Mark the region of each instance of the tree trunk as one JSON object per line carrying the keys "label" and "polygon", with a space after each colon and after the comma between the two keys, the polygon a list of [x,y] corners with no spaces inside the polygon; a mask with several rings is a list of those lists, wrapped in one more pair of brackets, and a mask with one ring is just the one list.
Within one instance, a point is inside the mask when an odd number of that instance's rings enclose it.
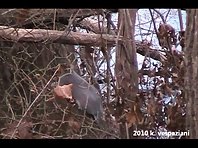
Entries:
{"label": "tree trunk", "polygon": [[[118,105],[117,109],[118,111],[118,115],[121,116],[124,114],[124,109],[130,108],[130,106],[131,102],[127,101],[126,100],[134,101],[137,93],[138,83],[137,74],[138,70],[137,63],[136,50],[134,37],[135,25],[136,14],[137,10],[135,9],[120,9],[119,11],[118,30],[119,28],[118,35],[119,35],[123,36],[124,40],[124,42],[122,43],[118,43],[117,49],[116,52],[116,72],[117,86],[118,90],[117,93]],[[121,138],[129,138],[126,133],[127,133],[125,125],[125,122],[122,122],[120,129]]]}
{"label": "tree trunk", "polygon": [[190,137],[191,138],[198,138],[198,9],[190,9],[188,10],[187,11],[187,17],[186,36],[186,47],[184,51],[185,51],[185,66],[186,70],[185,81],[186,90],[185,96],[187,103],[187,111],[186,126],[188,131],[189,129]]}

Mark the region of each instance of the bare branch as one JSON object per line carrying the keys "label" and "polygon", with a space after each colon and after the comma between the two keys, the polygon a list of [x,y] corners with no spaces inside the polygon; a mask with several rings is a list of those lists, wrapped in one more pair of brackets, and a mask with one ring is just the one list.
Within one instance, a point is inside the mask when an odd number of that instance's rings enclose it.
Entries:
{"label": "bare branch", "polygon": [[138,53],[144,56],[145,56],[147,53],[149,58],[150,57],[154,59],[159,61],[163,61],[166,60],[166,57],[160,53],[157,49],[154,49],[150,47],[149,46],[142,43],[138,41],[136,41],[136,45],[137,53]]}
{"label": "bare branch", "polygon": [[56,71],[55,71],[53,75],[42,90],[30,105],[25,112],[22,117],[19,121],[18,124],[17,124],[15,129],[12,134],[11,138],[13,138],[13,137],[15,134],[17,130],[17,129],[20,125],[25,117],[33,106],[34,104],[35,106],[35,104],[39,99],[42,94],[45,90],[46,88],[55,76],[58,71],[59,71],[60,67],[60,65],[58,65],[58,67]]}
{"label": "bare branch", "polygon": [[183,31],[183,22],[182,18],[181,9],[178,9],[178,13],[180,25],[180,30]]}
{"label": "bare branch", "polygon": [[166,22],[163,15],[157,10],[155,9],[153,9],[161,18],[164,24],[165,22],[166,24]]}
{"label": "bare branch", "polygon": [[[73,45],[84,45],[101,46],[105,39],[105,41],[108,45],[113,46],[117,43],[116,42],[117,38],[120,43],[121,42],[123,41],[123,37],[122,36],[118,37],[115,35],[101,34],[93,34],[87,33],[73,32],[71,31],[67,36],[64,31],[49,30],[41,29],[25,29],[13,28],[9,28],[5,26],[0,26],[0,41],[22,42],[52,43],[72,44]],[[151,58],[155,59],[160,61],[165,59],[165,57],[159,52],[155,49],[153,49],[148,46],[146,46],[142,43],[136,40],[136,44],[137,52],[140,54],[144,56],[148,51],[149,53]]]}
{"label": "bare branch", "polygon": [[[103,27],[102,29],[99,28],[98,23],[99,22],[94,22],[93,20],[89,19],[85,19],[83,20],[78,24],[76,25],[84,29],[86,29],[93,32],[97,34],[102,34],[100,33],[104,34],[102,33],[107,33],[107,28]],[[115,36],[115,33],[116,35],[115,30],[109,30],[111,31],[107,34],[114,34]]]}
{"label": "bare branch", "polygon": [[[13,28],[9,28],[6,26],[0,26],[0,40],[10,41],[17,42],[40,42],[44,43],[48,42],[53,43],[51,42],[58,43],[68,44],[79,45],[91,45],[98,46],[102,44],[102,40],[107,40],[108,44],[111,45],[115,44],[116,38],[118,37],[106,34],[102,34],[102,36],[99,34],[93,34],[74,32],[70,32],[67,36],[66,33],[63,31],[50,30],[40,29],[25,29]],[[123,39],[120,36],[118,40],[120,41]]]}
{"label": "bare branch", "polygon": [[157,37],[159,45],[160,45],[160,41],[159,36],[155,22],[153,15],[151,11],[151,9],[149,9],[149,10],[152,20],[155,32],[156,32]]}

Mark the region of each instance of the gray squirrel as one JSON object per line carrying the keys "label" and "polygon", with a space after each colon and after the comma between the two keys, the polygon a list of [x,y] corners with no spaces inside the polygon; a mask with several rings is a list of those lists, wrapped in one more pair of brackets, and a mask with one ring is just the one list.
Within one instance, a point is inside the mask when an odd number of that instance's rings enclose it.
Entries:
{"label": "gray squirrel", "polygon": [[86,110],[87,113],[93,115],[93,116],[96,121],[96,122],[100,124],[103,119],[103,109],[101,97],[99,94],[98,90],[92,85],[91,85],[84,79],[73,70],[69,73],[67,73],[63,75],[59,78],[58,85],[61,86],[71,84],[73,84],[72,89],[72,95],[76,102],[80,110]]}

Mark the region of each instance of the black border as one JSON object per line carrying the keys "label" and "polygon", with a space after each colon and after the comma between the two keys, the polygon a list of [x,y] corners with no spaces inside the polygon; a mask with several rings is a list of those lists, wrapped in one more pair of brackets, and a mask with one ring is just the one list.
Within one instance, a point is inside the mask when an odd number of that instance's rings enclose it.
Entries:
{"label": "black border", "polygon": [[[0,4],[2,8],[109,8],[107,9],[114,8],[182,8],[182,9],[186,8],[190,8],[191,6],[196,7],[196,1],[166,0],[136,0],[138,1],[130,0],[93,0],[76,0],[46,1],[40,1],[36,0],[32,1],[24,0],[18,1],[4,1]],[[1,148],[5,143],[5,147],[9,147],[10,144],[15,147],[17,146],[35,147],[37,146],[42,147],[42,145],[45,147],[51,146],[56,148],[60,147],[61,148],[70,147],[68,148],[81,147],[79,148],[86,146],[95,148],[96,146],[100,147],[104,146],[108,148],[117,147],[121,148],[129,146],[130,147],[141,147],[145,145],[147,147],[151,145],[155,145],[159,147],[165,146],[167,145],[179,147],[181,143],[181,145],[186,146],[183,144],[190,144],[198,142],[197,140],[142,140],[138,139],[130,140],[55,140],[52,139],[48,140],[0,140]]]}
{"label": "black border", "polygon": [[96,148],[96,147],[103,148],[141,148],[139,147],[147,148],[151,146],[155,146],[159,148],[168,146],[171,147],[189,146],[189,144],[193,144],[193,145],[198,143],[198,140],[192,140],[194,139],[186,140],[188,139],[182,140],[174,140],[170,139],[166,140],[156,139],[158,140],[140,139],[133,139],[129,140],[125,139],[119,140],[108,140],[100,139],[102,140],[96,139],[91,139],[89,140],[85,139],[81,140],[77,140],[71,139],[72,140],[66,139],[41,139],[35,140],[37,139],[31,140],[22,140],[24,139],[16,140],[11,140],[3,139],[5,140],[0,140],[0,143],[1,147],[23,147],[23,146],[27,148],[32,147],[34,148],[39,147],[43,148],[41,147],[50,148],[48,147],[57,148],[89,148],[87,147]]}
{"label": "black border", "polygon": [[40,1],[42,0],[24,0],[16,1],[12,0],[14,1],[4,1],[1,3],[1,7],[4,8],[185,8],[196,7],[196,1],[188,0],[140,0],[56,0],[54,1],[50,0],[46,0]]}

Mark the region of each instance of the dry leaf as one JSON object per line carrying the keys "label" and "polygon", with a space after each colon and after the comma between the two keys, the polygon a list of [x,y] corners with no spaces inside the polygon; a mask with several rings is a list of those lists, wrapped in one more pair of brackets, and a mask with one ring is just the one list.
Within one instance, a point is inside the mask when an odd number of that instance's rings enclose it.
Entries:
{"label": "dry leaf", "polygon": [[132,125],[137,123],[137,119],[135,114],[131,112],[127,113],[126,116],[127,126],[129,129]]}
{"label": "dry leaf", "polygon": [[80,122],[79,124],[76,120],[75,122],[73,118],[70,118],[68,122],[69,125],[74,132],[78,132],[79,131],[81,127]]}
{"label": "dry leaf", "polygon": [[[28,139],[32,139],[32,135],[33,136],[31,132],[30,131],[31,127],[32,129],[32,122],[27,122],[29,121],[24,120],[19,126],[17,131],[14,137],[13,138]],[[15,130],[18,123],[18,121],[16,121],[12,123],[7,125],[7,129],[1,133],[4,135],[4,138],[10,138]]]}
{"label": "dry leaf", "polygon": [[73,84],[67,84],[69,85],[58,86],[57,85],[55,89],[54,87],[54,94],[55,98],[62,99],[68,99],[69,101],[73,101],[72,96],[72,88]]}
{"label": "dry leaf", "polygon": [[178,74],[176,73],[172,73],[172,76],[176,78],[178,78]]}
{"label": "dry leaf", "polygon": [[18,134],[20,138],[25,139],[32,139],[32,133],[30,133],[30,130],[32,126],[32,123],[30,122],[25,121],[21,123],[18,129]]}
{"label": "dry leaf", "polygon": [[153,99],[150,99],[148,102],[147,110],[148,112],[147,113],[152,116],[154,116],[156,112],[156,107],[155,103]]}

